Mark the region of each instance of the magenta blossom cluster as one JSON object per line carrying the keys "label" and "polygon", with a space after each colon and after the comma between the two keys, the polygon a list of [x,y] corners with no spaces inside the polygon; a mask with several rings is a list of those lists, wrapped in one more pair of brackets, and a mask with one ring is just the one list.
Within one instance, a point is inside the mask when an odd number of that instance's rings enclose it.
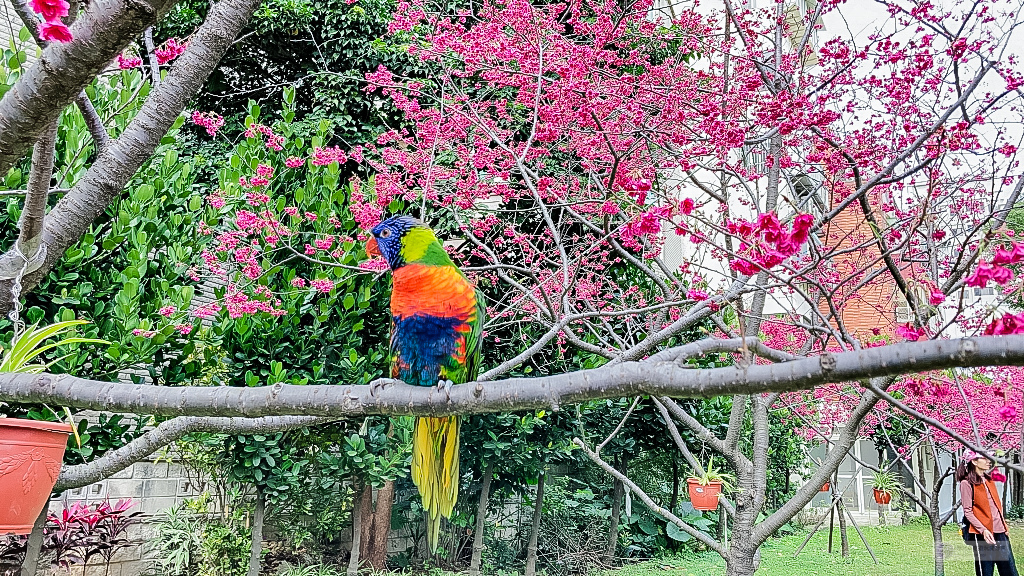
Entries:
{"label": "magenta blossom cluster", "polygon": [[916,328],[908,324],[898,326],[895,330],[896,335],[909,341],[917,341],[926,336],[926,330],[923,328]]}
{"label": "magenta blossom cluster", "polygon": [[986,328],[984,332],[985,335],[1001,335],[1024,334],[1024,314],[1016,314],[1008,313],[991,322]]}
{"label": "magenta blossom cluster", "polygon": [[784,228],[775,213],[764,213],[759,215],[756,224],[743,220],[732,221],[727,224],[727,230],[732,234],[742,239],[739,251],[740,258],[733,259],[729,267],[747,276],[756,274],[762,269],[769,269],[780,264],[788,258],[797,253],[808,238],[810,229],[814,222],[814,217],[808,213],[796,216],[789,231]]}
{"label": "magenta blossom cluster", "polygon": [[1006,266],[1021,263],[1024,259],[1024,243],[1011,243],[1010,248],[997,248],[989,261],[981,261],[975,271],[965,281],[965,285],[973,287],[986,287],[991,280],[1001,286],[1006,284],[1014,279],[1014,273]]}
{"label": "magenta blossom cluster", "polygon": [[337,146],[331,148],[327,148],[315,147],[312,161],[314,166],[325,166],[330,164],[336,162],[340,165],[345,163],[347,159],[347,154]]}
{"label": "magenta blossom cluster", "polygon": [[55,41],[61,43],[71,42],[73,37],[70,31],[61,19],[69,15],[70,5],[66,0],[31,0],[32,9],[43,17],[44,21],[40,24],[38,29],[40,38],[45,41]]}
{"label": "magenta blossom cluster", "polygon": [[163,65],[168,63],[180,56],[186,49],[189,44],[172,37],[167,40],[162,48],[155,49],[153,53],[159,64]]}
{"label": "magenta blossom cluster", "polygon": [[192,114],[191,119],[194,124],[205,128],[208,135],[215,136],[220,128],[224,125],[224,120],[222,116],[213,112],[206,112],[194,111]]}
{"label": "magenta blossom cluster", "polygon": [[117,64],[119,69],[124,70],[132,69],[141,66],[143,62],[142,58],[134,54],[120,53],[117,58]]}
{"label": "magenta blossom cluster", "polygon": [[261,135],[266,138],[265,144],[267,148],[276,151],[282,151],[285,141],[285,137],[274,133],[270,127],[260,124],[251,124],[244,133],[245,138],[255,138]]}

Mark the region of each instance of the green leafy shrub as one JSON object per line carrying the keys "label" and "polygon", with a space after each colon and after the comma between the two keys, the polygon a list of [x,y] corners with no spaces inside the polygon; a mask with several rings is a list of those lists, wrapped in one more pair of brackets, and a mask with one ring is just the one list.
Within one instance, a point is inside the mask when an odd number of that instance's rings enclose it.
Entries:
{"label": "green leafy shrub", "polygon": [[248,561],[251,549],[251,541],[249,535],[241,529],[240,522],[222,521],[218,519],[210,522],[205,526],[202,532],[198,576],[246,576],[248,569]]}

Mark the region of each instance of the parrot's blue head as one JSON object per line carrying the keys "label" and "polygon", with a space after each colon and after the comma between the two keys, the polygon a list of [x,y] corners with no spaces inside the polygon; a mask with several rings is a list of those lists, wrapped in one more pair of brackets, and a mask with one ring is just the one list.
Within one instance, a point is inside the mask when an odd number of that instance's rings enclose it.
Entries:
{"label": "parrot's blue head", "polygon": [[411,216],[403,215],[398,215],[384,221],[372,228],[371,233],[373,237],[367,242],[366,249],[368,255],[374,256],[378,255],[383,256],[392,270],[399,268],[407,262],[417,259],[424,252],[426,247],[419,244],[428,244],[432,241],[436,243],[436,238],[430,228],[421,221]]}

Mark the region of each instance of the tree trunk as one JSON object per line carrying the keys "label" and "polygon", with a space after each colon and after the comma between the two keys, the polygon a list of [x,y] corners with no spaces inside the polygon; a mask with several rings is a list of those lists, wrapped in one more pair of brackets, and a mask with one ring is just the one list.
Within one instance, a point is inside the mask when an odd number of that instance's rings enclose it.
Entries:
{"label": "tree trunk", "polygon": [[670,502],[670,510],[675,514],[678,503],[680,491],[680,473],[677,459],[673,453],[672,462],[672,494]]}
{"label": "tree trunk", "polygon": [[354,479],[354,484],[356,488],[357,497],[354,499],[352,513],[352,536],[351,549],[349,563],[347,570],[347,576],[355,576],[359,573],[362,524],[362,514],[361,497],[362,491],[359,487],[361,483],[358,479]]}
{"label": "tree trunk", "polygon": [[[1007,471],[1011,481],[1012,491],[1010,502],[1010,506],[1018,506],[1024,503],[1024,474],[1014,468]],[[1013,457],[1013,461],[1019,465],[1022,461],[1021,453],[1017,452]]]}
{"label": "tree trunk", "polygon": [[479,576],[482,559],[482,553],[484,546],[484,529],[490,493],[490,489],[493,473],[493,463],[488,462],[484,469],[480,496],[476,516],[476,520],[472,551],[471,561],[469,572],[469,576]]}
{"label": "tree trunk", "polygon": [[542,472],[538,478],[530,537],[527,552],[527,558],[524,576],[535,576],[536,572],[536,565],[538,550],[538,539],[542,516],[543,496],[546,473]]}
{"label": "tree trunk", "polygon": [[[373,504],[372,512],[369,517],[370,528],[368,532],[364,529],[361,556],[365,564],[369,565],[375,572],[383,572],[386,568],[388,539],[390,531],[391,514],[394,497],[395,481],[387,481],[384,486],[377,490],[376,500]],[[366,516],[362,519],[366,522]]]}
{"label": "tree trunk", "polygon": [[370,551],[372,535],[373,521],[373,488],[371,484],[366,484],[363,489],[357,496],[357,500],[360,517],[360,562],[365,565]]}
{"label": "tree trunk", "polygon": [[934,552],[934,576],[944,576],[944,556],[943,541],[941,525],[937,525],[937,521],[932,520],[932,529]]}
{"label": "tree trunk", "polygon": [[841,553],[843,558],[848,558],[850,553],[850,548],[847,528],[846,517],[844,513],[840,512],[838,515],[838,519],[841,542]]}
{"label": "tree trunk", "polygon": [[257,488],[255,507],[251,531],[251,549],[248,572],[248,576],[259,576],[261,567],[261,559],[264,521],[266,508],[266,499],[262,490]]}
{"label": "tree trunk", "polygon": [[24,560],[20,574],[20,576],[36,576],[36,575],[44,541],[44,530],[49,511],[48,501],[34,523],[34,524],[28,540]]}
{"label": "tree trunk", "polygon": [[756,568],[756,547],[750,546],[737,546],[735,542],[729,552],[726,562],[726,576],[753,576]]}
{"label": "tree trunk", "polygon": [[[606,561],[610,564],[616,556],[618,539],[618,530],[620,519],[621,509],[621,505],[624,494],[624,486],[621,481],[615,480],[613,485],[612,504],[605,555]],[[626,475],[626,463],[624,458],[620,457],[618,469],[621,474]]]}

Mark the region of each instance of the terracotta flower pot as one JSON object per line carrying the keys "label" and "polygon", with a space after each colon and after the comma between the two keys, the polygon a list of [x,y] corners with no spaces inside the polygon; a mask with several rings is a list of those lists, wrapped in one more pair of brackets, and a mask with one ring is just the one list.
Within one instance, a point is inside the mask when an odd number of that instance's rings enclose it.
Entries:
{"label": "terracotta flower pot", "polygon": [[0,534],[29,534],[36,519],[48,502],[52,489],[58,478],[68,437],[72,432],[72,427],[67,424],[10,418],[0,418],[0,496]]}
{"label": "terracotta flower pot", "polygon": [[830,484],[829,482],[825,482],[820,489],[821,492],[828,492],[830,488]]}
{"label": "terracotta flower pot", "polygon": [[704,511],[712,511],[717,509],[719,504],[719,499],[722,489],[722,483],[717,481],[711,481],[708,485],[703,485],[697,480],[692,478],[687,480],[689,496],[694,509]]}
{"label": "terracotta flower pot", "polygon": [[892,494],[886,491],[880,490],[876,488],[873,490],[874,494],[874,498],[877,504],[883,505],[887,505],[891,502]]}

